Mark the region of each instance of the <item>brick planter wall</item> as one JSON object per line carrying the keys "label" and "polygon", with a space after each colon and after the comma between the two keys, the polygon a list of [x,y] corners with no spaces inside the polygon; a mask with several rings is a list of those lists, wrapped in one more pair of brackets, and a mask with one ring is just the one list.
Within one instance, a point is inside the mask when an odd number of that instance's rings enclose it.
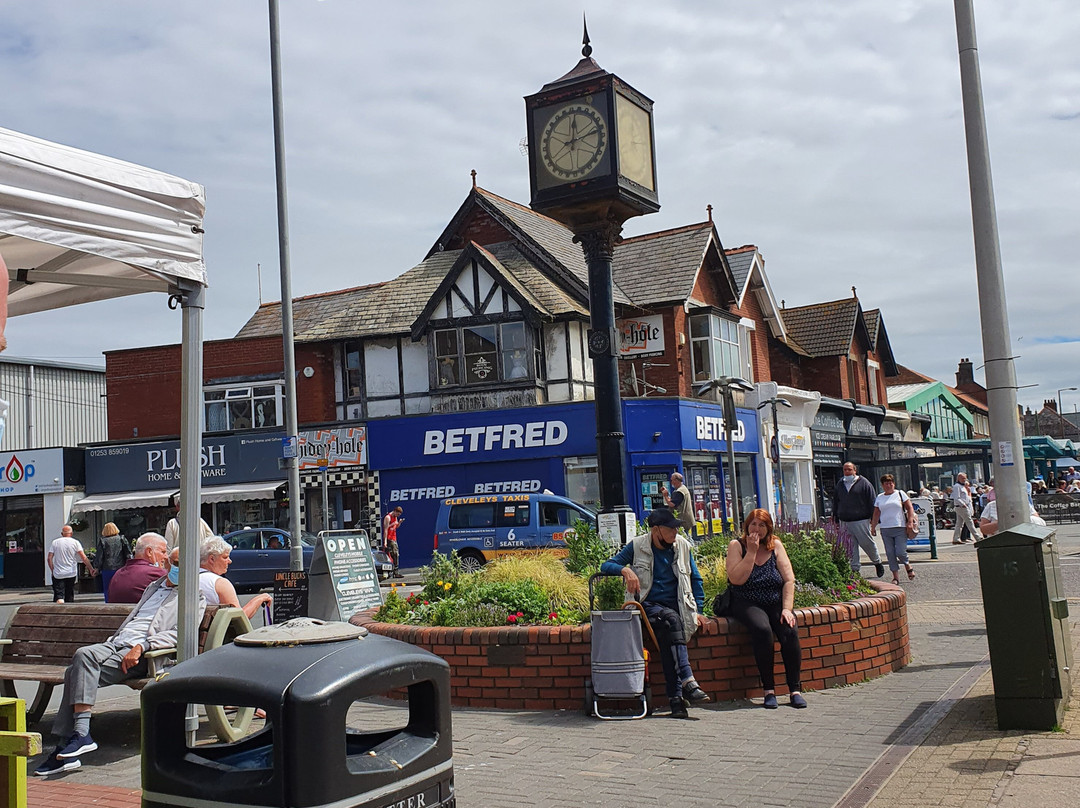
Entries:
{"label": "brick planter wall", "polygon": [[[585,680],[590,676],[590,626],[538,626],[495,628],[435,628],[373,622],[370,611],[354,616],[351,621],[376,633],[421,646],[446,660],[450,664],[452,704],[460,706],[532,710],[583,708]],[[873,679],[902,668],[910,659],[905,592],[889,584],[878,584],[879,594],[851,602],[796,610],[802,651],[802,683],[805,690],[815,690]],[[696,633],[689,646],[690,661],[700,685],[715,700],[734,700],[762,694],[747,631],[733,620],[714,618]],[[649,673],[654,697],[660,704],[664,694],[662,670],[658,661],[652,658]],[[784,692],[783,666],[777,646],[775,665],[778,692]]]}

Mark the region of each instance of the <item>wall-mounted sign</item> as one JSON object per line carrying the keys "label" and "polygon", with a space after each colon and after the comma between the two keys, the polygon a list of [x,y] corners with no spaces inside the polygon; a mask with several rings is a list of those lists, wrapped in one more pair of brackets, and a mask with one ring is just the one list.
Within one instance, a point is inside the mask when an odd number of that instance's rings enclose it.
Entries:
{"label": "wall-mounted sign", "polygon": [[865,437],[877,437],[877,430],[873,422],[866,418],[860,416],[856,416],[851,419],[848,429],[848,434]]}
{"label": "wall-mounted sign", "polygon": [[810,430],[805,428],[794,428],[781,426],[778,430],[778,448],[780,460],[807,460],[812,458],[812,444]]}
{"label": "wall-mounted sign", "polygon": [[35,449],[0,454],[0,496],[15,496],[28,494],[60,492],[64,490],[63,449]]}
{"label": "wall-mounted sign", "polygon": [[665,352],[665,345],[662,315],[657,314],[636,318],[627,318],[616,321],[618,336],[619,359],[627,359],[660,356]]}
{"label": "wall-mounted sign", "polygon": [[[323,429],[302,431],[299,436],[299,446],[300,470],[327,467],[361,466],[367,464],[367,430],[365,426],[360,427]],[[321,459],[325,459],[325,463],[317,462]]]}

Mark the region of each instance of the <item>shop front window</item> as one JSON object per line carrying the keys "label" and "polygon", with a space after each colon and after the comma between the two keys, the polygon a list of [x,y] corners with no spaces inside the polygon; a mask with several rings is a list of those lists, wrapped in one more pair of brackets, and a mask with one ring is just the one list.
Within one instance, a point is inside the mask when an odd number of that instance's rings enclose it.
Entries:
{"label": "shop front window", "polygon": [[566,495],[569,499],[595,510],[600,510],[600,493],[597,463],[596,458],[567,458],[564,462],[564,475]]}

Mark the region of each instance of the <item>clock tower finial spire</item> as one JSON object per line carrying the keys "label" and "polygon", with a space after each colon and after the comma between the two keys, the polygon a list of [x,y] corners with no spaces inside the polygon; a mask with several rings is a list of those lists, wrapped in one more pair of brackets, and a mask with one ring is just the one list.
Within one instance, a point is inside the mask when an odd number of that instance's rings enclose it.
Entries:
{"label": "clock tower finial spire", "polygon": [[587,29],[587,21],[585,13],[583,11],[583,28],[584,32],[582,53],[583,57],[588,58],[591,56],[593,50],[590,44],[590,41]]}

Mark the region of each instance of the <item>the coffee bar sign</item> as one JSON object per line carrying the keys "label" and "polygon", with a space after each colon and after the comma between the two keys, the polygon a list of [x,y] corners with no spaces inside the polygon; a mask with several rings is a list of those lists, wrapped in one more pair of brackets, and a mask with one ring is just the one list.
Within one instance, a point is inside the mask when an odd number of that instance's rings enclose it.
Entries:
{"label": "the coffee bar sign", "polygon": [[[314,469],[322,467],[331,467],[358,466],[367,464],[367,448],[366,427],[339,428],[304,431],[300,433],[298,454],[301,469]],[[325,459],[326,463],[319,463],[319,459]]]}

